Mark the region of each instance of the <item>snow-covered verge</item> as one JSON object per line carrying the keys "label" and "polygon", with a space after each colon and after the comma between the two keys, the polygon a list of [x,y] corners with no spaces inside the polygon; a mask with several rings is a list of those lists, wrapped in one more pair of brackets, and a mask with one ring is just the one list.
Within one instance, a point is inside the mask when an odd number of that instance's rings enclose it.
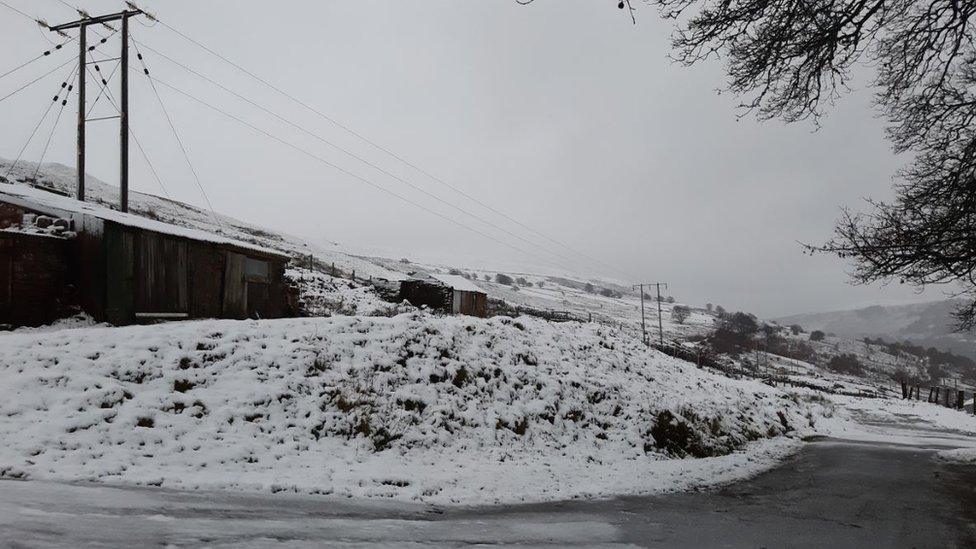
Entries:
{"label": "snow-covered verge", "polygon": [[0,334],[0,477],[118,482],[183,487],[286,491],[451,503],[514,502],[667,491],[736,480],[759,472],[799,445],[797,437],[819,420],[820,404],[752,381],[738,381],[716,376],[646,348],[600,325],[552,324],[532,319],[439,317],[417,311],[392,317],[343,317],[262,321],[203,321],[120,328],[83,328],[43,333]]}
{"label": "snow-covered verge", "polygon": [[970,464],[976,464],[976,448],[956,448],[958,449],[945,450],[939,451],[937,454],[938,458],[953,463]]}
{"label": "snow-covered verge", "polygon": [[834,404],[833,413],[826,414],[817,422],[820,433],[834,438],[855,441],[906,445],[931,448],[967,448],[976,447],[976,418],[970,410],[966,411],[947,408],[938,404],[915,400],[903,400],[899,398],[860,398],[838,395],[827,395]]}

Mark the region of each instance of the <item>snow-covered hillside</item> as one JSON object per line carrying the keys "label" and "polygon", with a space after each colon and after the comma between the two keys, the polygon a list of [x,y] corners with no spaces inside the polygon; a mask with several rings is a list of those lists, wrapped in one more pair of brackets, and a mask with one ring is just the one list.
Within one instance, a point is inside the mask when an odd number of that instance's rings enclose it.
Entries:
{"label": "snow-covered hillside", "polygon": [[[609,324],[622,325],[635,334],[640,325],[640,296],[629,287],[613,280],[593,280],[564,273],[537,273],[533,274],[466,269],[462,266],[406,262],[399,258],[361,257],[344,251],[335,245],[301,238],[168,199],[133,191],[130,195],[130,211],[135,214],[177,225],[206,231],[284,252],[294,257],[288,275],[299,288],[311,315],[347,314],[390,314],[393,305],[384,301],[371,283],[371,279],[399,281],[416,272],[464,273],[489,294],[490,298],[503,300],[511,306],[540,311],[559,311]],[[11,161],[0,159],[0,175],[10,172],[9,181],[34,185],[72,196],[75,189],[75,173],[73,168],[53,163],[42,164],[35,182],[33,176],[38,164],[21,161],[10,171]],[[680,323],[673,320],[671,303],[662,303],[662,325],[667,338],[674,338],[700,334],[711,328],[714,318],[695,308],[689,318]],[[118,202],[118,189],[89,175],[86,179],[86,199],[113,208]],[[656,330],[657,318],[656,303],[648,299],[645,304],[648,327]],[[518,281],[511,284],[498,283],[498,274],[510,276]]]}
{"label": "snow-covered hillside", "polygon": [[[809,431],[823,410],[820,398],[808,401],[754,381],[737,381],[713,375],[647,348],[599,324],[554,324],[534,319],[439,317],[416,311],[392,317],[343,317],[265,321],[198,321],[123,328],[92,328],[0,335],[0,476],[130,482],[168,486],[283,490],[445,502],[514,501],[671,490],[735,479],[766,466],[798,443],[795,435]],[[700,460],[667,460],[685,456],[706,457]]]}
{"label": "snow-covered hillside", "polygon": [[925,347],[933,346],[942,350],[976,358],[976,336],[972,333],[958,332],[955,327],[956,321],[952,314],[961,303],[957,300],[941,300],[925,303],[890,306],[874,306],[850,310],[793,315],[776,320],[783,325],[798,324],[808,331],[819,330],[849,339],[876,338],[880,337],[890,342],[906,340]]}

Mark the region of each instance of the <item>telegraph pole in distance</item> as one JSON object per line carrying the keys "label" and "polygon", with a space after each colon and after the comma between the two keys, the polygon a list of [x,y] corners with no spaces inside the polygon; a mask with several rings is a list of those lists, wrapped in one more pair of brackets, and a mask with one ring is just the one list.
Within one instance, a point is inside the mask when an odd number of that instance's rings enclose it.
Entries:
{"label": "telegraph pole in distance", "polygon": [[128,211],[128,61],[128,18],[145,13],[131,5],[132,9],[112,14],[97,16],[89,16],[83,13],[84,17],[76,21],[48,27],[50,31],[62,33],[64,30],[77,28],[79,32],[78,100],[77,159],[77,198],[81,201],[85,201],[85,184],[86,130],[86,90],[87,54],[96,47],[87,45],[87,26],[98,25],[121,19],[122,33],[122,45],[120,59],[122,73],[121,78],[120,133],[120,210],[124,212]]}
{"label": "telegraph pole in distance", "polygon": [[647,336],[645,316],[644,293],[644,288],[645,284],[641,283],[641,284],[636,285],[632,288],[639,289],[641,301],[641,310],[642,332],[642,342],[646,345],[648,344],[648,340]]}
{"label": "telegraph pole in distance", "polygon": [[646,325],[644,313],[644,286],[655,286],[657,293],[657,301],[659,332],[659,340],[661,345],[663,346],[663,324],[661,308],[661,287],[663,286],[667,289],[667,283],[659,282],[653,283],[640,283],[632,287],[639,290],[641,295],[641,310],[642,330],[645,344],[649,344],[649,340],[647,336]]}
{"label": "telegraph pole in distance", "polygon": [[658,310],[659,330],[659,341],[661,346],[665,345],[664,344],[663,337],[663,327],[661,305],[661,293],[660,293],[662,284],[666,289],[668,284],[659,282],[654,284],[657,290],[657,306]]}

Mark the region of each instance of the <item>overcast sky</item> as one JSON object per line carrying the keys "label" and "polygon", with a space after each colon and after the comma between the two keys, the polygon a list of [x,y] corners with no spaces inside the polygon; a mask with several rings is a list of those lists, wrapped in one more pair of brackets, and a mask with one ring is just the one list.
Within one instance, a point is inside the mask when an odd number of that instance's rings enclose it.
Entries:
{"label": "overcast sky", "polygon": [[[161,86],[159,90],[216,210],[265,226],[359,250],[478,267],[598,274],[628,282],[669,281],[674,296],[691,303],[711,302],[768,316],[940,298],[938,290],[919,296],[906,287],[850,287],[845,263],[835,258],[804,256],[798,242],[820,242],[829,237],[841,205],[860,207],[862,197],[889,198],[892,174],[906,160],[892,156],[864,89],[842,99],[817,132],[810,123],[790,125],[736,118],[736,98],[715,92],[725,82],[721,61],[686,69],[668,61],[670,26],[651,8],[640,8],[636,27],[610,0],[541,0],[523,7],[513,1],[344,1],[168,0],[143,2],[164,21],[448,183],[587,256],[560,247],[414,171],[245,76],[163,27],[133,24],[133,37],[399,177],[526,239],[521,240],[447,206],[289,126],[144,49],[151,74],[369,180],[531,254],[495,242],[373,188]],[[174,199],[205,205],[145,77],[132,75],[132,126]],[[14,158],[51,99],[68,67],[0,105],[0,156]],[[0,74],[37,54],[52,36],[0,5]],[[109,121],[89,123],[89,173],[113,184],[117,182],[117,125]],[[67,109],[46,159],[74,165],[74,109]],[[77,17],[57,0],[6,0],[9,4],[54,23]],[[72,48],[0,80],[0,96],[72,57]],[[137,150],[133,149],[132,186],[139,191],[162,194]],[[118,11],[121,1],[72,0],[94,13]],[[24,157],[36,161],[44,142],[38,136]],[[105,52],[117,51],[117,40],[106,43]]]}

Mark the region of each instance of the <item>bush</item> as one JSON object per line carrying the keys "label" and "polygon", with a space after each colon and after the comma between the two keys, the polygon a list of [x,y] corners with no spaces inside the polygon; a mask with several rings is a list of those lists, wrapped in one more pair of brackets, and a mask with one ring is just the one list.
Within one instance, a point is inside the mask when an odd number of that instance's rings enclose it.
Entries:
{"label": "bush", "polygon": [[810,333],[809,339],[812,341],[823,341],[825,337],[825,335],[823,331],[819,330],[814,330],[814,331]]}
{"label": "bush", "polygon": [[798,335],[804,332],[803,328],[799,325],[798,324],[794,324],[789,327],[793,335]]}
{"label": "bush", "polygon": [[591,283],[586,283],[584,288],[587,293],[593,293],[595,292],[595,288],[593,284]]}
{"label": "bush", "polygon": [[502,273],[495,274],[495,281],[500,284],[507,285],[513,285],[515,281],[512,277]]}
{"label": "bush", "polygon": [[521,286],[531,286],[531,284],[523,277],[519,277],[514,280]]}
{"label": "bush", "polygon": [[672,309],[671,316],[673,321],[679,324],[682,324],[690,317],[691,311],[689,307],[682,305],[675,305]]}
{"label": "bush", "polygon": [[753,338],[759,330],[758,322],[754,316],[743,312],[738,312],[731,315],[726,315],[721,318],[719,326],[710,338],[710,347],[715,352],[736,355],[743,351],[750,350],[753,342]]}
{"label": "bush", "polygon": [[834,372],[859,376],[864,374],[864,368],[855,355],[851,354],[844,354],[833,357],[828,364],[827,368]]}
{"label": "bush", "polygon": [[599,293],[603,296],[610,298],[621,298],[622,294],[614,290],[607,288],[602,288]]}

